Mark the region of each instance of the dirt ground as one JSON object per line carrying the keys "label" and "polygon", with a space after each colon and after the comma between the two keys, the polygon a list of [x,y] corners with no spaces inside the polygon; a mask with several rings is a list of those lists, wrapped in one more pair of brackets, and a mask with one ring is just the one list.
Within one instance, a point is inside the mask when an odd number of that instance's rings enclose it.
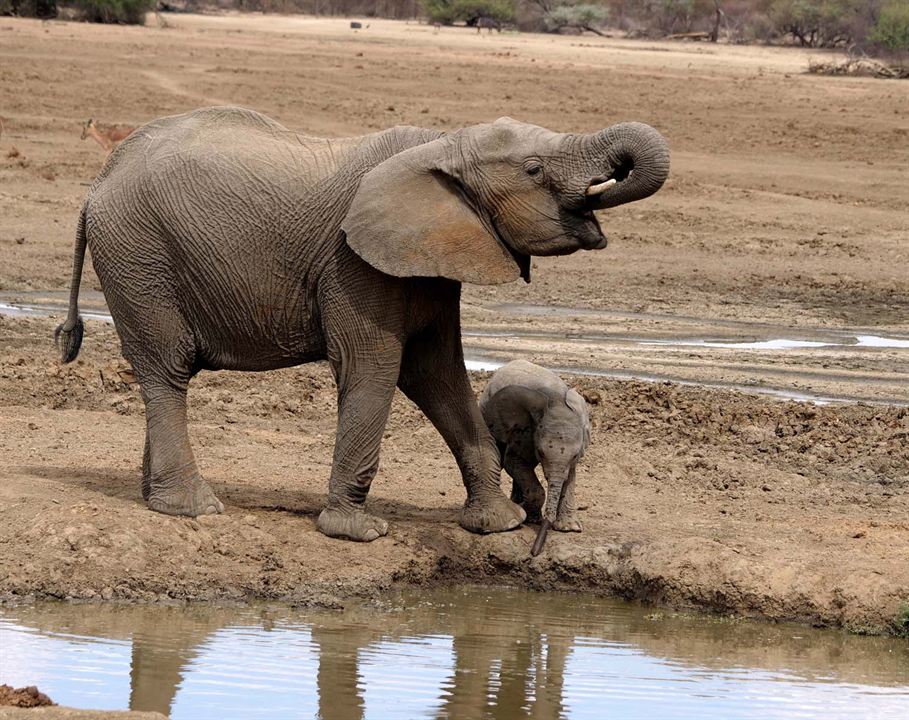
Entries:
{"label": "dirt ground", "polygon": [[[356,33],[344,21],[287,17],[167,15],[171,27],[126,28],[0,18],[0,302],[29,301],[67,288],[78,205],[105,155],[92,141],[78,141],[84,120],[132,125],[210,103],[252,106],[303,132],[339,137],[405,123],[449,129],[506,115],[565,131],[590,131],[623,119],[649,122],[666,134],[673,152],[673,176],[654,198],[600,215],[611,245],[606,251],[534,260],[533,283],[464,290],[465,342],[477,358],[527,356],[553,366],[604,375],[567,378],[593,402],[594,439],[579,476],[584,533],[550,537],[545,554],[529,560],[533,529],[482,538],[461,531],[455,520],[464,495],[453,459],[429,423],[401,396],[394,405],[369,506],[392,522],[389,536],[367,546],[331,540],[315,531],[314,519],[324,498],[334,434],[334,388],[323,364],[263,374],[205,373],[191,389],[191,431],[201,469],[227,506],[225,515],[188,520],[155,515],[141,506],[138,481],[144,425],[137,389],[129,384],[113,327],[90,319],[80,361],[60,368],[50,340],[53,319],[0,316],[0,592],[11,602],[24,597],[143,600],[272,598],[331,605],[397,584],[484,580],[612,593],[651,602],[877,631],[887,628],[909,596],[909,350],[899,345],[909,334],[909,86],[902,82],[806,75],[806,51],[471,32],[379,21]],[[680,338],[759,340],[781,337],[831,342],[790,353],[646,344]],[[869,402],[819,405],[735,392],[737,386]],[[896,337],[892,347],[859,347],[836,338]],[[98,281],[88,270],[83,285],[89,298]],[[634,374],[678,383],[634,381]],[[473,375],[478,392],[487,376]]]}
{"label": "dirt ground", "polygon": [[57,706],[49,697],[34,686],[15,688],[5,684],[0,686],[0,720],[8,720],[45,718],[47,720],[159,720],[165,717],[159,713],[151,712],[116,711],[112,712],[77,709]]}

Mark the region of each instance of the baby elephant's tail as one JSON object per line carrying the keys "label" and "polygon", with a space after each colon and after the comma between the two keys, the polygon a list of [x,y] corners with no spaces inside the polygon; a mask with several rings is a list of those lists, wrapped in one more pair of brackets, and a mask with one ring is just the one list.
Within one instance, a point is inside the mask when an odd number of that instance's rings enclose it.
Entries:
{"label": "baby elephant's tail", "polygon": [[84,332],[84,323],[78,312],[78,299],[86,247],[86,238],[85,221],[86,209],[83,205],[79,220],[74,254],[70,296],[68,312],[65,322],[57,327],[54,334],[56,344],[61,348],[61,358],[63,363],[69,363],[76,358],[80,349]]}

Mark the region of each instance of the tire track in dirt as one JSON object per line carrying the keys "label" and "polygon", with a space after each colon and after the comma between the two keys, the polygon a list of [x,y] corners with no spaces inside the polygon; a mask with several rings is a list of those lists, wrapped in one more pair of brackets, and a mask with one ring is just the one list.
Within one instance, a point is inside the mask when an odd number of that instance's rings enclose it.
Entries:
{"label": "tire track in dirt", "polygon": [[172,95],[190,98],[194,100],[202,101],[203,104],[215,106],[236,104],[227,100],[220,98],[207,95],[187,89],[172,77],[162,72],[153,70],[145,70],[141,74],[152,82],[160,89]]}

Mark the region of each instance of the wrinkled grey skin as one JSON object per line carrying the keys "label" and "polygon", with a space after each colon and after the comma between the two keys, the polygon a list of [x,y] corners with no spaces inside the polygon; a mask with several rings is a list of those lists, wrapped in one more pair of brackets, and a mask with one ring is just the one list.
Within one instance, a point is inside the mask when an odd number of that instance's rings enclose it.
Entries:
{"label": "wrinkled grey skin", "polygon": [[[186,516],[223,511],[223,506],[200,475],[187,434],[186,399],[189,380],[201,369],[264,370],[328,359],[338,385],[338,427],[327,504],[317,523],[326,535],[368,541],[387,533],[387,523],[362,508],[378,464],[380,443],[396,385],[417,404],[446,440],[460,467],[468,494],[460,524],[473,532],[507,531],[524,521],[525,511],[500,493],[498,453],[473,397],[464,366],[460,336],[460,282],[499,283],[529,276],[530,255],[554,255],[604,247],[607,243],[591,211],[646,197],[659,189],[668,172],[668,149],[660,134],[644,124],[623,124],[592,135],[565,135],[506,119],[449,133],[402,126],[364,137],[330,140],[302,136],[257,113],[237,108],[209,108],[152,122],[136,130],[110,157],[83,204],[77,236],[69,314],[57,333],[65,363],[75,358],[83,336],[77,295],[85,249],[88,245],[126,356],[141,386],[147,421],[142,490],[150,509]],[[620,182],[598,196],[587,197],[585,188],[613,176]]]}
{"label": "wrinkled grey skin", "polygon": [[[513,479],[511,499],[525,510],[528,521],[548,520],[553,529],[565,532],[581,532],[574,499],[576,466],[589,445],[590,423],[585,400],[551,371],[524,360],[517,360],[507,364],[494,373],[480,399],[480,407],[486,423],[499,448],[503,467]],[[537,477],[535,468],[541,465],[548,485],[546,493]]]}

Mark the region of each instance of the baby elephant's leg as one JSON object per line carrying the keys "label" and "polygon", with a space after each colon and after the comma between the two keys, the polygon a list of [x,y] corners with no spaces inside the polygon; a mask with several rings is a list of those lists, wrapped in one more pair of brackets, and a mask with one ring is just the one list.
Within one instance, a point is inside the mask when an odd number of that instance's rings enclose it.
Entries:
{"label": "baby elephant's leg", "polygon": [[563,488],[558,508],[556,521],[553,525],[553,529],[562,532],[581,532],[582,528],[579,518],[575,502],[575,468],[572,468],[565,484]]}
{"label": "baby elephant's leg", "polygon": [[541,522],[541,512],[545,498],[545,492],[535,473],[534,466],[509,447],[506,448],[503,458],[503,466],[513,480],[511,498],[512,502],[522,506],[527,514],[527,522]]}

